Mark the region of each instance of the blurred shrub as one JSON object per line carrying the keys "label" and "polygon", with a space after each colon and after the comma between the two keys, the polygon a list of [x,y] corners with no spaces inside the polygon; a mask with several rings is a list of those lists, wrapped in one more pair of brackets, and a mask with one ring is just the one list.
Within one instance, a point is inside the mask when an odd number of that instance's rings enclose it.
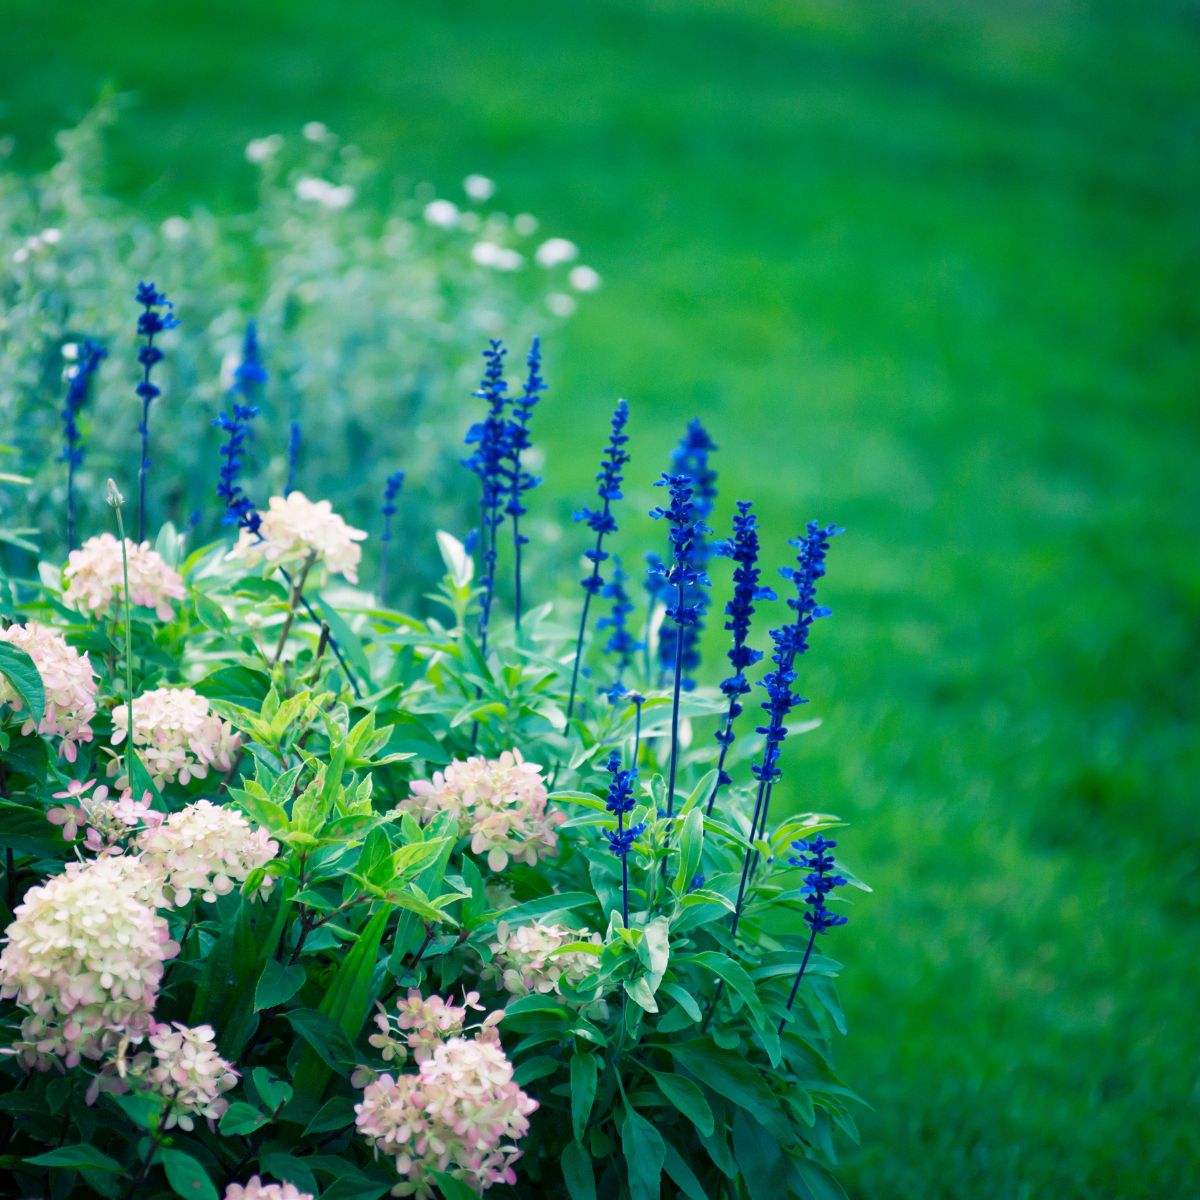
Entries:
{"label": "blurred shrub", "polygon": [[109,474],[131,485],[138,464],[134,288],[147,277],[173,300],[180,325],[160,340],[167,357],[155,375],[163,390],[151,418],[151,447],[159,509],[152,518],[214,531],[222,511],[216,497],[219,432],[209,422],[222,409],[246,323],[255,320],[269,376],[249,457],[248,492],[260,502],[284,486],[291,421],[303,430],[296,486],[330,499],[357,522],[374,529],[386,476],[401,467],[422,502],[396,514],[396,538],[411,543],[409,522],[465,530],[473,519],[447,483],[446,464],[460,457],[463,406],[473,387],[485,341],[502,332],[517,343],[571,315],[577,292],[592,290],[600,281],[565,238],[540,238],[536,217],[489,211],[492,181],[469,175],[461,204],[429,194],[400,196],[360,152],[314,121],[290,141],[276,134],[249,142],[245,155],[259,173],[258,201],[251,211],[221,215],[202,207],[160,221],[105,194],[103,133],[117,113],[108,101],[57,139],[61,159],[44,176],[28,178],[0,171],[0,412],[6,430],[0,470],[32,477],[28,493],[0,495],[0,525],[21,528],[3,552],[24,558],[31,544],[52,557],[64,550],[64,467],[47,448],[62,446],[62,403],[75,346],[92,337],[109,350],[82,418],[84,461],[77,476],[83,537],[101,520],[103,481]]}

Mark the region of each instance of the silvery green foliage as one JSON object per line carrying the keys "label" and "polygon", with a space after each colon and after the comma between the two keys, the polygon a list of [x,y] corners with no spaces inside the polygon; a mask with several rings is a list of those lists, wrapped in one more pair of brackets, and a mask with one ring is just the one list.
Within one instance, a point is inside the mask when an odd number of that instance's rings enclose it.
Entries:
{"label": "silvery green foliage", "polygon": [[[203,207],[161,219],[103,194],[103,131],[116,118],[113,104],[101,104],[78,126],[58,135],[59,162],[41,177],[25,178],[0,170],[0,415],[6,431],[0,469],[33,477],[30,492],[0,497],[0,526],[30,526],[26,536],[51,555],[62,549],[66,471],[46,449],[61,442],[61,412],[74,348],[91,336],[109,350],[82,417],[84,460],[76,475],[82,537],[97,525],[104,477],[130,477],[137,461],[133,287],[149,277],[173,298],[181,326],[162,339],[161,398],[155,410],[154,468],[160,487],[153,519],[186,524],[198,513],[202,532],[213,532],[222,514],[214,491],[220,433],[208,424],[221,407],[248,319],[256,320],[269,378],[247,464],[246,490],[261,502],[284,487],[290,421],[299,421],[306,439],[296,486],[331,499],[348,517],[369,526],[386,476],[399,467],[426,499],[420,520],[465,530],[470,518],[445,478],[476,372],[478,346],[501,328],[518,341],[553,328],[574,306],[568,280],[589,291],[595,281],[569,265],[576,249],[562,238],[543,243],[532,215],[513,218],[487,208],[491,181],[469,177],[461,203],[412,193],[397,195],[364,156],[316,122],[292,137],[266,136],[248,144],[245,155],[259,176],[258,201],[251,212],[223,216]],[[411,541],[410,517],[402,506],[393,519],[396,540]]]}

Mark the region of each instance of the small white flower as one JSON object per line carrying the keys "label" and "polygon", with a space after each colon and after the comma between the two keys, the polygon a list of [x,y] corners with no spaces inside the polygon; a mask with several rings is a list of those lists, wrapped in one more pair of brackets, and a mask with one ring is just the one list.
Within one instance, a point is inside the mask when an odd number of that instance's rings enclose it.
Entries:
{"label": "small white flower", "polygon": [[578,255],[578,247],[569,240],[562,238],[550,238],[541,244],[536,251],[535,257],[538,264],[545,268],[551,268],[555,266],[573,261]]}
{"label": "small white flower", "polygon": [[593,292],[599,289],[601,282],[601,276],[592,268],[585,265],[580,265],[571,269],[568,276],[569,285],[578,292]]}
{"label": "small white flower", "polygon": [[61,240],[62,235],[60,230],[56,228],[47,228],[41,232],[41,239],[43,243],[51,245],[58,244]]}
{"label": "small white flower", "polygon": [[520,269],[524,260],[518,252],[489,241],[481,241],[474,244],[471,253],[473,261],[482,266],[503,271],[514,271]]}
{"label": "small white flower", "polygon": [[64,359],[70,361],[74,361],[78,359],[79,355],[79,347],[77,343],[66,343],[61,347],[61,352]]}
{"label": "small white flower", "polygon": [[549,293],[546,298],[546,305],[551,314],[557,317],[564,318],[571,316],[576,311],[577,303],[573,297],[565,293]]}
{"label": "small white flower", "polygon": [[434,226],[447,229],[453,228],[458,223],[459,211],[456,205],[452,201],[441,199],[435,199],[427,204],[423,211],[424,218],[427,223]]}
{"label": "small white flower", "polygon": [[162,225],[162,233],[168,240],[175,241],[183,239],[189,233],[189,223],[185,218],[178,216],[173,216],[166,219]]}
{"label": "small white flower", "polygon": [[348,185],[336,185],[327,180],[316,177],[303,177],[296,182],[295,191],[299,199],[317,203],[328,209],[335,210],[343,209],[349,206],[355,198],[355,190]]}
{"label": "small white flower", "polygon": [[539,224],[538,220],[534,215],[527,213],[519,213],[514,219],[514,226],[517,233],[523,236],[529,236],[537,231]]}
{"label": "small white flower", "polygon": [[252,163],[261,164],[274,156],[281,150],[283,143],[282,137],[276,133],[268,136],[254,139],[247,143],[245,150],[245,157]]}
{"label": "small white flower", "polygon": [[314,143],[318,143],[326,140],[330,135],[330,130],[323,122],[317,121],[311,121],[304,124],[302,128],[302,133],[305,139]]}
{"label": "small white flower", "polygon": [[27,247],[21,246],[12,254],[12,259],[16,264],[24,263],[29,257],[29,251]]}
{"label": "small white flower", "polygon": [[481,174],[470,174],[463,181],[463,188],[469,198],[477,202],[485,202],[493,196],[496,190],[496,186],[493,180]]}

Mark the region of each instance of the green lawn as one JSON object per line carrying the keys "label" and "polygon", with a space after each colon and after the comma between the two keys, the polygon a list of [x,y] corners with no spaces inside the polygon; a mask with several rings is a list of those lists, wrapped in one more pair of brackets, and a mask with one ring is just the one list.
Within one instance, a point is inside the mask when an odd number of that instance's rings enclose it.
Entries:
{"label": "green lawn", "polygon": [[846,858],[877,887],[828,947],[847,962],[845,1074],[874,1104],[842,1175],[854,1197],[995,1200],[1197,1196],[1196,841],[1200,473],[1197,469],[1200,25],[1185,3],[987,4],[925,0],[854,7],[815,0],[598,0],[506,6],[429,0],[178,5],[6,0],[0,49],[0,124],[19,134],[19,163],[44,160],[52,130],[83,109],[105,78],[142,95],[116,139],[115,186],[163,211],[195,199],[235,203],[251,184],[240,150],[247,138],[321,118],[405,176],[432,179],[448,192],[469,169],[496,176],[510,210],[531,209],[582,244],[608,284],[550,349],[549,481],[557,496],[592,469],[573,460],[583,430],[599,447],[612,398],[627,394],[636,412],[635,464],[648,484],[687,415],[702,413],[722,445],[723,498],[756,497],[775,547],[809,515],[841,523],[826,590],[835,618],[819,626],[805,688],[824,727],[792,748],[786,778],[793,803],[844,814]]}

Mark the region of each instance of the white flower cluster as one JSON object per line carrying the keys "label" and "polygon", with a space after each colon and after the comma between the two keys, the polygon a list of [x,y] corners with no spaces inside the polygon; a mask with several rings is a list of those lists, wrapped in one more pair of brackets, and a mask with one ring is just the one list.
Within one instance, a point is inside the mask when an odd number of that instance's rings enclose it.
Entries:
{"label": "white flower cluster", "polygon": [[177,1126],[188,1131],[194,1129],[194,1117],[204,1117],[211,1124],[228,1109],[228,1101],[221,1096],[236,1085],[239,1075],[231,1063],[220,1056],[215,1047],[215,1033],[209,1025],[192,1027],[176,1022],[171,1024],[157,1023],[149,1036],[150,1052],[137,1055],[129,1071],[129,1077],[134,1086],[156,1094],[166,1101],[163,1129]]}
{"label": "white flower cluster", "polygon": [[362,552],[358,543],[367,537],[366,532],[349,526],[332,508],[328,500],[313,502],[297,490],[284,497],[277,496],[270,498],[268,510],[263,515],[258,537],[244,529],[229,556],[254,566],[264,562],[273,566],[300,563],[311,556],[331,572],[341,574],[352,583],[358,583],[357,572]]}
{"label": "white flower cluster", "polygon": [[282,1184],[274,1183],[263,1183],[259,1175],[254,1175],[246,1185],[230,1184],[227,1188],[223,1200],[315,1200],[311,1193],[303,1192],[293,1184],[286,1182]]}
{"label": "white flower cluster", "polygon": [[[136,845],[141,860],[160,882],[166,901],[182,908],[189,903],[193,892],[198,892],[209,903],[228,893],[254,870],[269,863],[278,854],[278,846],[262,828],[253,828],[242,814],[235,809],[217,806],[202,798],[139,835]],[[263,888],[269,887],[274,880],[268,874],[263,881]]]}
{"label": "white flower cluster", "polygon": [[[43,717],[36,728],[39,733],[60,738],[60,752],[67,761],[74,762],[77,756],[77,744],[92,741],[91,720],[95,714],[97,688],[94,671],[88,656],[72,648],[59,632],[37,623],[31,622],[0,630],[0,640],[28,653],[41,678],[45,694]],[[0,675],[0,705],[8,704],[16,714],[23,710],[23,700],[6,676]],[[27,715],[21,729],[24,734],[33,733],[35,728],[31,713]]]}
{"label": "white flower cluster", "polygon": [[[212,766],[227,772],[241,741],[230,726],[212,712],[207,700],[188,687],[154,689],[134,698],[132,706],[134,727],[133,742],[149,773],[158,785],[173,781],[186,784],[193,778],[204,779]],[[128,735],[129,712],[127,706],[121,705],[113,710],[112,745],[120,745]],[[107,768],[111,776],[120,768],[115,757]]]}
{"label": "white flower cluster", "polygon": [[[63,576],[67,582],[64,594],[65,603],[79,611],[106,616],[124,596],[124,569],[121,544],[112,534],[106,533],[89,539],[80,548],[70,552]],[[171,620],[174,602],[185,596],[183,580],[147,542],[139,544],[126,538],[125,545],[128,564],[130,600],[132,604],[153,609],[160,620]]]}
{"label": "white flower cluster", "polygon": [[152,873],[136,858],[105,856],[85,864],[69,864],[64,873],[30,889],[17,908],[0,953],[0,997],[14,1000],[29,1013],[22,1022],[22,1042],[15,1047],[24,1065],[45,1068],[56,1055],[72,1066],[86,1058],[98,1060],[126,1039],[138,1040],[150,1032],[164,962],[178,953],[180,947],[170,939],[167,922],[154,911],[161,897]]}
{"label": "white flower cluster", "polygon": [[503,921],[497,926],[496,940],[491,943],[492,960],[484,969],[483,978],[500,983],[507,991],[516,996],[559,991],[561,982],[576,987],[597,970],[597,958],[588,952],[576,950],[562,952],[562,947],[571,943],[584,942],[600,945],[602,940],[598,932],[589,934],[557,924],[546,924],[536,920],[513,928]]}

